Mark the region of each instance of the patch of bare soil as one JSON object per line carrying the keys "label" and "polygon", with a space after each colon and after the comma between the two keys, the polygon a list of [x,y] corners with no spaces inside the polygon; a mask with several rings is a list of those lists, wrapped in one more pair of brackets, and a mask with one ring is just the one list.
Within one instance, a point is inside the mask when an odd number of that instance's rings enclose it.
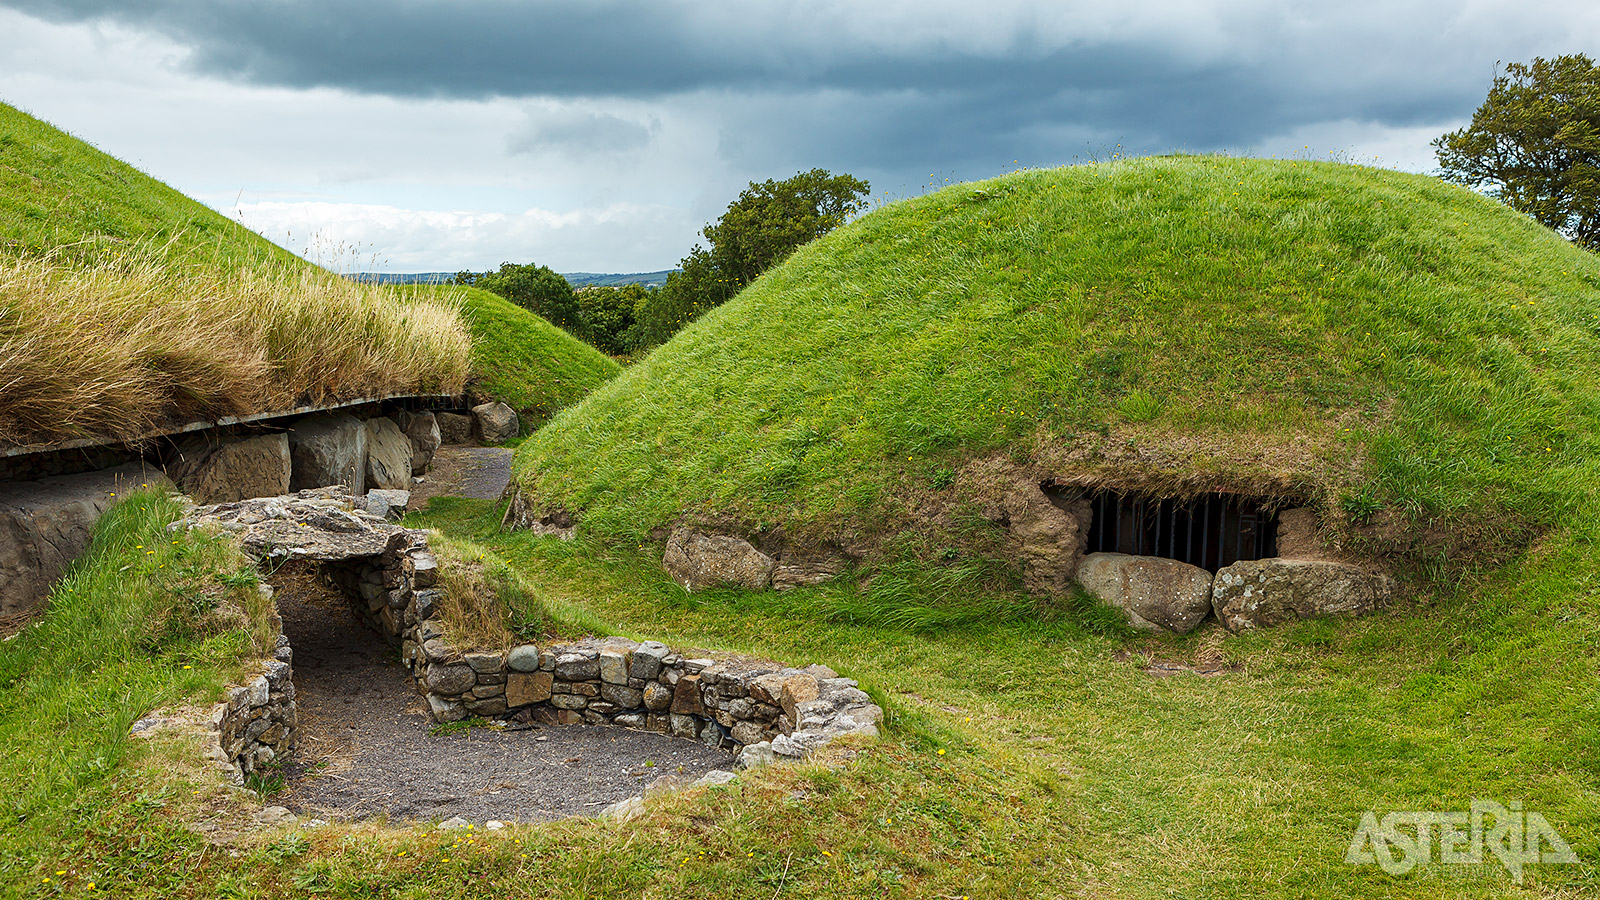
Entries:
{"label": "patch of bare soil", "polygon": [[480,499],[500,499],[510,479],[513,450],[506,448],[444,445],[436,452],[430,469],[422,482],[413,485],[408,510],[423,509],[429,499],[438,496],[453,496]]}
{"label": "patch of bare soil", "polygon": [[303,815],[332,819],[441,819],[459,815],[470,820],[542,821],[575,815],[592,815],[617,800],[637,795],[652,781],[665,774],[696,776],[731,765],[731,755],[696,742],[613,727],[566,726],[529,727],[519,731],[484,728],[435,729],[410,677],[386,643],[359,621],[345,599],[306,570],[282,570],[273,577],[285,629],[294,651],[294,674],[301,729],[299,748],[285,768],[286,789],[272,801]]}

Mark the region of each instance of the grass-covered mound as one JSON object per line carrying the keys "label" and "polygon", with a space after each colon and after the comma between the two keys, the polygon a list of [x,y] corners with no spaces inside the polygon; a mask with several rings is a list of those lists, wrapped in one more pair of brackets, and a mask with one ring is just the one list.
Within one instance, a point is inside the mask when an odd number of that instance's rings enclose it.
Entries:
{"label": "grass-covered mound", "polygon": [[129,439],[170,424],[211,416],[242,415],[390,393],[460,393],[470,378],[482,394],[506,401],[539,420],[616,372],[615,364],[535,317],[481,294],[408,296],[392,288],[354,283],[300,259],[159,181],[12,107],[0,103],[0,445],[89,437]]}
{"label": "grass-covered mound", "polygon": [[1057,474],[1181,493],[1233,487],[1294,496],[1320,505],[1328,519],[1444,526],[1478,547],[1510,542],[1595,499],[1600,382],[1600,261],[1497,203],[1428,177],[1325,163],[1176,157],[1017,173],[889,205],[814,243],[551,424],[519,452],[517,480],[537,506],[566,508],[597,533],[633,540],[681,516],[702,516],[874,542],[909,532],[905,553],[949,556],[948,542],[977,534],[995,470]]}
{"label": "grass-covered mound", "polygon": [[190,262],[202,261],[223,266],[244,266],[295,260],[292,255],[239,224],[140,171],[27,114],[0,101],[0,250],[33,255],[54,251],[75,260],[97,261],[133,244],[169,245],[173,258]]}
{"label": "grass-covered mound", "polygon": [[527,427],[536,427],[620,373],[622,367],[608,357],[543,318],[496,295],[477,288],[450,286],[416,286],[399,289],[420,297],[441,297],[458,304],[474,336],[472,391],[478,395],[500,400],[516,409]]}

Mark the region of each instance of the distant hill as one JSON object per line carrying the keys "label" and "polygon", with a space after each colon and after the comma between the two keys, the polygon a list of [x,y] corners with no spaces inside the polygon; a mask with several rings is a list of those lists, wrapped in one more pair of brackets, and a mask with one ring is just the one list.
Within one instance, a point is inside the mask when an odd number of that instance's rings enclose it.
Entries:
{"label": "distant hill", "polygon": [[[662,287],[672,269],[654,272],[625,274],[561,273],[564,278],[575,287],[604,286],[614,287],[630,284],[640,284],[650,288]],[[425,273],[357,273],[349,277],[359,282],[383,284],[442,284],[451,282],[456,273],[450,272],[429,272]]]}
{"label": "distant hill", "polygon": [[364,283],[387,284],[444,284],[449,283],[454,279],[456,272],[431,272],[429,273],[357,273],[350,276],[353,280]]}
{"label": "distant hill", "polygon": [[648,288],[658,288],[664,285],[668,276],[674,269],[653,272],[625,274],[568,273],[561,274],[575,287],[603,286],[614,287],[632,284],[641,284]]}

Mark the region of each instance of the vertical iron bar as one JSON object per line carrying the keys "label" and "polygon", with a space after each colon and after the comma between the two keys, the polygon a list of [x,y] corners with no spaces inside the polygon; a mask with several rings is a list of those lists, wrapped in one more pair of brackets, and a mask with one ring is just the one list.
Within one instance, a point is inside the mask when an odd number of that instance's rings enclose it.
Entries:
{"label": "vertical iron bar", "polygon": [[1209,530],[1210,520],[1211,498],[1207,497],[1203,503],[1201,558],[1200,567],[1212,571],[1216,571],[1213,567],[1206,564],[1209,548]]}
{"label": "vertical iron bar", "polygon": [[1169,499],[1166,503],[1166,559],[1178,559],[1178,501]]}
{"label": "vertical iron bar", "polygon": [[1193,529],[1194,522],[1193,508],[1187,508],[1186,523],[1186,549],[1184,561],[1193,565],[1195,560],[1194,554]]}
{"label": "vertical iron bar", "polygon": [[1113,549],[1114,552],[1123,552],[1123,530],[1122,507],[1122,497],[1119,493],[1114,496],[1115,508],[1116,536],[1116,543]]}

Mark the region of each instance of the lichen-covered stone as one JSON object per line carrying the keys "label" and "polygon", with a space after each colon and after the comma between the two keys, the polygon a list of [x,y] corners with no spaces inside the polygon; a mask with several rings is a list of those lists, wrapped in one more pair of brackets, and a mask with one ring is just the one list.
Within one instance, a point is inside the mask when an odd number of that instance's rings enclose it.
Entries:
{"label": "lichen-covered stone", "polygon": [[753,590],[765,590],[770,586],[775,562],[744,539],[722,535],[708,535],[680,526],[671,533],[666,546],[663,563],[669,574],[689,591],[720,585],[731,585]]}
{"label": "lichen-covered stone", "polygon": [[1213,608],[1218,618],[1227,629],[1234,632],[1272,626],[1299,619],[1365,614],[1387,602],[1394,592],[1394,580],[1384,575],[1371,573],[1356,567],[1335,562],[1270,558],[1236,563],[1217,572],[1212,594]]}
{"label": "lichen-covered stone", "polygon": [[1213,576],[1204,569],[1173,559],[1112,553],[1095,553],[1084,556],[1077,570],[1077,580],[1091,594],[1122,611],[1132,625],[1143,630],[1186,633],[1194,629],[1210,612]]}
{"label": "lichen-covered stone", "polygon": [[672,703],[673,695],[672,689],[658,683],[649,683],[642,691],[643,702],[647,709],[656,712],[662,712],[668,710]]}

